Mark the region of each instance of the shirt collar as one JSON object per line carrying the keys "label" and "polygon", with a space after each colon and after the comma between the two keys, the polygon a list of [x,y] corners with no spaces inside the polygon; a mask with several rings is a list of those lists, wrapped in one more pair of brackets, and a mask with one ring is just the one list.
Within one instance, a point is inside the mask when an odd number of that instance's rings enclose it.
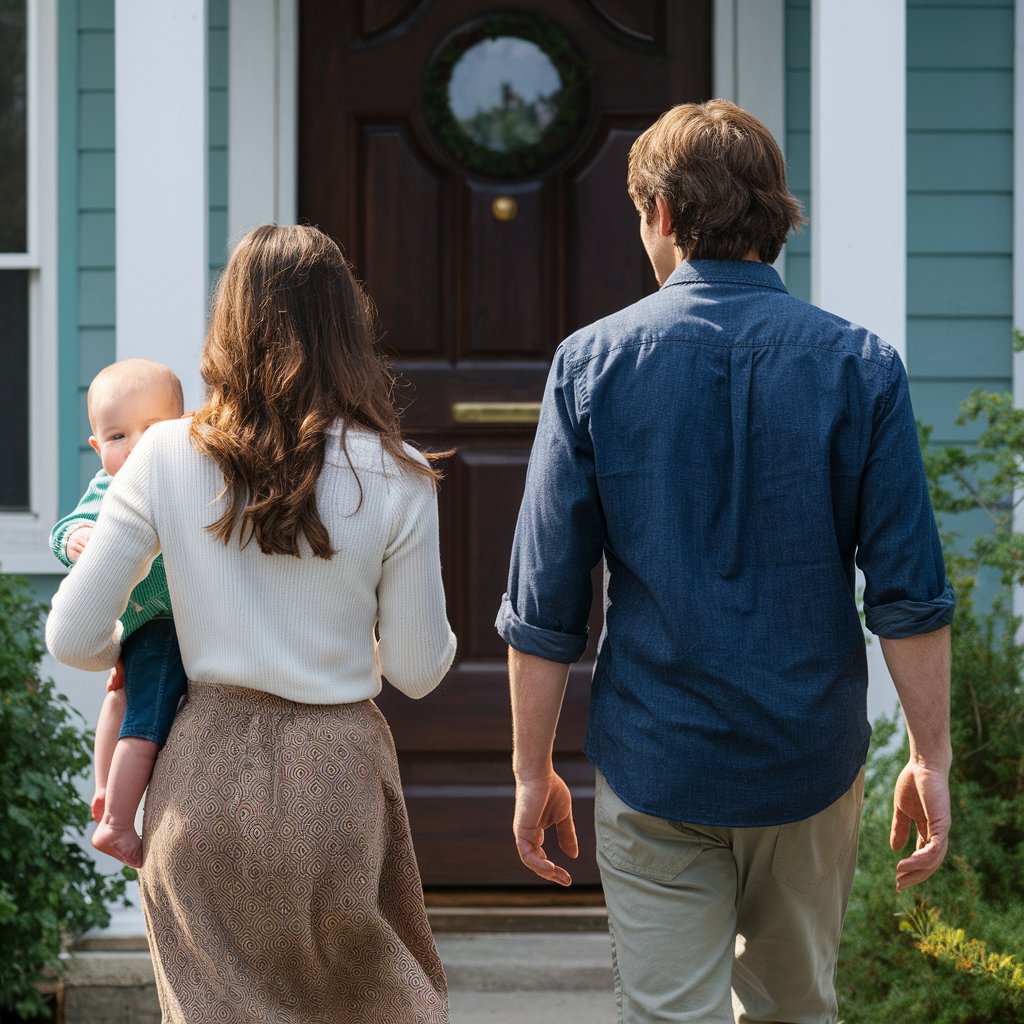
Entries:
{"label": "shirt collar", "polygon": [[777,272],[773,267],[759,262],[744,260],[697,259],[682,262],[665,281],[664,288],[680,284],[736,284],[767,288],[786,292],[786,288]]}

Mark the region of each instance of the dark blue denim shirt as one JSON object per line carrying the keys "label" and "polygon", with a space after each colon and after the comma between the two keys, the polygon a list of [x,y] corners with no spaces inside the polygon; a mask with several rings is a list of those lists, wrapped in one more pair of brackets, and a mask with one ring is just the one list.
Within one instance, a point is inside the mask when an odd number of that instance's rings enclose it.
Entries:
{"label": "dark blue denim shirt", "polygon": [[866,648],[855,596],[855,562],[864,571],[866,626],[880,636],[896,638],[932,631],[952,621],[955,599],[948,583],[926,483],[904,368],[895,351],[866,330],[791,297],[773,268],[755,262],[698,260],[681,264],[659,292],[570,336],[558,349],[550,372],[514,542],[509,583],[496,623],[504,640],[520,651],[567,664],[580,658],[586,646],[592,568],[604,556],[605,620],[593,681],[587,753],[626,804],[666,819],[727,826],[771,825],[806,818],[834,802],[854,781],[868,749]]}

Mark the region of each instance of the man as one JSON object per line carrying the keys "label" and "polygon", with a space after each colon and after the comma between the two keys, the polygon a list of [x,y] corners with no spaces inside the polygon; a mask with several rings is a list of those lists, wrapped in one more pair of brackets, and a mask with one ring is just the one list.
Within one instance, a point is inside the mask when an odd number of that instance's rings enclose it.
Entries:
{"label": "man", "polygon": [[570,793],[552,767],[551,751],[568,670],[585,650],[593,565],[605,559],[605,623],[593,680],[587,754],[595,764],[598,853],[613,940],[620,1021],[733,1022],[730,985],[744,1004],[743,1022],[835,1022],[835,960],[855,862],[867,743],[865,646],[855,599],[855,563],[864,572],[866,625],[878,635],[904,709],[912,754],[896,785],[891,843],[899,850],[916,824],[918,848],[896,866],[897,889],[923,881],[944,859],[949,825],[949,627],[956,601],[947,582],[919,450],[904,368],[894,350],[867,331],[789,296],[771,265],[800,216],[778,147],[760,121],[728,102],[673,107],[637,140],[630,153],[628,185],[660,291],[566,339],[555,355],[533,450],[498,629],[509,645],[517,791],[514,830],[521,861],[541,877],[568,886],[571,876],[544,853],[544,829],[554,826],[561,849],[576,857]]}

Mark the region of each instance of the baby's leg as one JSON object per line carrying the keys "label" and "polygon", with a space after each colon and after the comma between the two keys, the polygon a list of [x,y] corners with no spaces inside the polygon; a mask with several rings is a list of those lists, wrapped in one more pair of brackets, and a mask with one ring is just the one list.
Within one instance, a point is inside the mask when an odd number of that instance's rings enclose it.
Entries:
{"label": "baby's leg", "polygon": [[110,768],[125,712],[126,702],[124,688],[106,692],[95,730],[94,759],[94,769],[96,785],[91,804],[92,819],[99,822],[104,815],[105,798]]}
{"label": "baby's leg", "polygon": [[160,745],[154,741],[133,737],[124,737],[117,742],[107,782],[105,811],[91,839],[93,846],[135,869],[142,866],[142,841],[135,828],[135,817],[143,795],[147,787]]}

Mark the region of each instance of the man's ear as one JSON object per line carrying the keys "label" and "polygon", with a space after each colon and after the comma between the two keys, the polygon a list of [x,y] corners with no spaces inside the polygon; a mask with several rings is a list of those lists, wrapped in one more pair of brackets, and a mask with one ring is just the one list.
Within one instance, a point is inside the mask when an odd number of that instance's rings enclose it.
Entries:
{"label": "man's ear", "polygon": [[666,237],[672,237],[674,233],[671,211],[668,203],[664,196],[658,194],[655,198],[656,206],[656,214],[658,222],[658,229],[661,236]]}
{"label": "man's ear", "polygon": [[91,448],[95,451],[98,456],[101,455],[100,446],[99,442],[95,436],[89,436],[88,442]]}

